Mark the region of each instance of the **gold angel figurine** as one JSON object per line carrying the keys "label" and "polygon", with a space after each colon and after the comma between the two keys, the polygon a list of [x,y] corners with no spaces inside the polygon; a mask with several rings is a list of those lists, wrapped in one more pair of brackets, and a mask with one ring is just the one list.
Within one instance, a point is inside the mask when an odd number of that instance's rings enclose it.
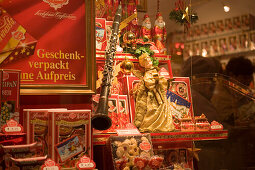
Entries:
{"label": "gold angel figurine", "polygon": [[[137,128],[142,132],[166,132],[173,131],[174,127],[169,103],[166,96],[166,91],[168,87],[170,82],[162,76],[160,76],[157,69],[153,65],[153,63],[150,57],[147,53],[143,53],[139,58],[139,64],[145,69],[144,76],[140,77],[141,81],[138,84],[133,90],[133,92],[135,99],[135,116],[134,123]],[[133,73],[136,75],[138,74]]]}

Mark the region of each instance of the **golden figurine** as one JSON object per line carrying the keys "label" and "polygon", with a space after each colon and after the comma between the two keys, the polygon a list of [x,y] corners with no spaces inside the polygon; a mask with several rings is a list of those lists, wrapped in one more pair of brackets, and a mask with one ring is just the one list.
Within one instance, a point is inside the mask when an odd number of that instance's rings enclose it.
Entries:
{"label": "golden figurine", "polygon": [[[173,123],[172,116],[169,105],[169,101],[166,96],[166,91],[169,85],[169,81],[162,76],[158,75],[158,71],[153,65],[153,63],[150,57],[147,53],[143,53],[139,58],[139,63],[145,70],[144,75],[140,76],[141,80],[138,84],[133,90],[134,97],[136,102],[135,109],[135,116],[134,123],[137,128],[142,132],[166,132],[173,131],[174,127]],[[136,76],[135,72],[134,73]]]}

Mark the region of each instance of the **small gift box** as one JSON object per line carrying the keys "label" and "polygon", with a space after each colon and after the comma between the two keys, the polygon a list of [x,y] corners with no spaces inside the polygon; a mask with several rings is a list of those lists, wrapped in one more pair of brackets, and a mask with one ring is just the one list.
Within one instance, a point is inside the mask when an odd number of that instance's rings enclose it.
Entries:
{"label": "small gift box", "polygon": [[196,131],[209,131],[210,129],[210,124],[207,120],[206,116],[203,114],[200,116],[196,116],[195,119],[195,127]]}
{"label": "small gift box", "polygon": [[18,70],[2,69],[4,70],[0,70],[0,75],[2,75],[2,77],[0,76],[2,78],[0,81],[1,85],[0,89],[1,93],[0,98],[1,96],[1,106],[0,111],[1,109],[0,118],[0,133],[2,129],[1,127],[5,124],[11,119],[13,119],[17,122],[19,123],[20,121],[20,101],[19,103],[20,95],[20,71]]}
{"label": "small gift box", "polygon": [[223,125],[216,121],[212,121],[211,124],[210,128],[212,131],[219,130],[223,130]]}
{"label": "small gift box", "polygon": [[192,120],[191,118],[185,118],[181,119],[181,131],[194,131],[195,129],[195,125]]}
{"label": "small gift box", "polygon": [[141,169],[146,168],[150,159],[153,155],[153,149],[150,134],[142,134],[144,135],[126,136],[112,136],[108,139],[110,139],[110,145],[112,153],[112,157],[115,169],[135,169],[133,168]]}

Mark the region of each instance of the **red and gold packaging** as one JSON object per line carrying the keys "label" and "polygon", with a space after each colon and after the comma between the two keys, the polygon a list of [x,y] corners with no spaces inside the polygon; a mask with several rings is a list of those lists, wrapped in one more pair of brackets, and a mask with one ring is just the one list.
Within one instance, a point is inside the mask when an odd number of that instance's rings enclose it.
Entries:
{"label": "red and gold packaging", "polygon": [[201,116],[196,116],[195,119],[195,125],[196,131],[209,131],[210,129],[210,124],[207,120],[207,119],[203,113]]}
{"label": "red and gold packaging", "polygon": [[24,109],[23,112],[23,122],[24,132],[28,133],[27,134],[27,144],[30,144],[36,141],[38,141],[37,137],[39,136],[43,136],[43,134],[48,134],[48,111],[50,110],[52,111],[67,110],[66,108],[57,108],[55,109]]}
{"label": "red and gold packaging", "polygon": [[106,21],[105,18],[96,18],[95,22],[96,32],[96,50],[103,51],[106,49],[107,43],[106,25]]}
{"label": "red and gold packaging", "polygon": [[1,121],[2,123],[2,111],[4,111],[2,108],[2,82],[1,84],[3,75],[2,71],[0,71],[0,101],[1,105],[0,110],[0,134],[1,132],[2,126]]}
{"label": "red and gold packaging", "polygon": [[211,132],[212,131],[223,130],[223,125],[216,121],[212,121],[210,127]]}
{"label": "red and gold packaging", "polygon": [[46,136],[48,127],[48,111],[46,110],[27,109],[26,109],[24,109],[23,112],[23,120],[24,130],[27,134],[27,144],[30,144],[39,139],[34,139],[37,137],[35,136],[40,136],[44,138],[45,140]]}
{"label": "red and gold packaging", "polygon": [[54,111],[49,110],[48,114],[49,118],[49,131],[48,129],[49,137],[48,141],[49,145],[49,150],[50,150],[49,154],[52,160],[59,164],[63,168],[74,168],[77,163],[81,157],[85,155],[92,158],[91,130],[91,120],[90,122],[91,114],[91,110],[76,110]]}
{"label": "red and gold packaging", "polygon": [[[33,144],[17,145],[13,145],[3,146],[1,145],[0,147],[2,151],[3,149],[4,154],[3,158],[4,160],[6,169],[10,169],[14,168],[14,165],[11,164],[11,158],[19,159],[20,158],[28,158],[37,156],[41,154],[42,154],[41,151],[42,145],[39,143],[31,143]],[[16,166],[15,168],[17,168]]]}
{"label": "red and gold packaging", "polygon": [[30,56],[34,54],[35,47],[37,42],[31,35],[27,33],[25,28],[16,22],[4,9],[0,7],[0,24],[1,22],[0,31],[0,64],[6,64],[10,62],[14,61],[20,58]]}
{"label": "red and gold packaging", "polygon": [[111,136],[110,139],[110,143],[112,154],[113,163],[116,170],[117,169],[131,169],[136,167],[137,168],[143,166],[144,169],[147,165],[150,159],[153,155],[153,148],[150,134],[142,134],[144,135],[126,136]]}
{"label": "red and gold packaging", "polygon": [[29,144],[36,142],[38,142],[42,144],[42,153],[46,154],[45,155],[49,153],[48,142],[49,137],[48,134],[49,123],[48,120],[48,111],[50,110],[54,111],[61,110],[68,110],[63,108],[59,108],[61,109],[24,109],[23,112],[23,119],[24,131],[26,132],[27,136],[27,138],[26,143]]}
{"label": "red and gold packaging", "polygon": [[167,91],[167,98],[170,102],[170,107],[173,118],[174,124],[176,129],[181,129],[181,119],[186,118],[192,118],[193,116],[192,101],[191,96],[190,81],[188,77],[174,77],[174,82],[173,80],[168,90]]}
{"label": "red and gold packaging", "polygon": [[1,93],[1,110],[0,127],[2,127],[8,120],[13,119],[19,123],[20,115],[19,111],[20,105],[20,71],[18,70],[9,70],[5,69],[0,71],[2,73],[1,86],[2,86]]}
{"label": "red and gold packaging", "polygon": [[[123,129],[127,128],[127,124],[130,123],[130,117],[128,103],[127,95],[122,95],[112,94],[108,99],[108,115],[111,119],[112,121],[112,125],[109,129],[105,130],[99,130],[93,129],[93,134],[114,133],[116,133],[116,130],[119,129]],[[92,112],[93,114],[96,112],[99,101],[100,95],[98,94],[92,96]]]}
{"label": "red and gold packaging", "polygon": [[109,46],[110,42],[111,33],[112,31],[112,27],[113,21],[106,21],[106,36],[107,46]]}
{"label": "red and gold packaging", "polygon": [[195,129],[195,125],[192,120],[192,118],[182,118],[181,121],[181,131],[194,131]]}
{"label": "red and gold packaging", "polygon": [[122,90],[123,94],[127,94],[128,96],[128,100],[130,107],[130,115],[131,123],[134,119],[135,115],[135,100],[133,95],[132,94],[132,90],[135,86],[136,85],[140,82],[140,79],[139,78],[132,75],[129,75],[125,76],[119,79],[119,80],[122,84],[123,89]]}

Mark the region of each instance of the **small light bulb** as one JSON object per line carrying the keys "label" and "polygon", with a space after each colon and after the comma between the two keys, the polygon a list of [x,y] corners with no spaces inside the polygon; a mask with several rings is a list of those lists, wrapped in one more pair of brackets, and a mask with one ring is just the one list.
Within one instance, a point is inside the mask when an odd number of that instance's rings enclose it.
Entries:
{"label": "small light bulb", "polygon": [[204,49],[202,49],[202,56],[205,57],[207,56],[207,51]]}
{"label": "small light bulb", "polygon": [[229,12],[230,11],[230,7],[225,5],[224,6],[224,10],[225,12]]}

